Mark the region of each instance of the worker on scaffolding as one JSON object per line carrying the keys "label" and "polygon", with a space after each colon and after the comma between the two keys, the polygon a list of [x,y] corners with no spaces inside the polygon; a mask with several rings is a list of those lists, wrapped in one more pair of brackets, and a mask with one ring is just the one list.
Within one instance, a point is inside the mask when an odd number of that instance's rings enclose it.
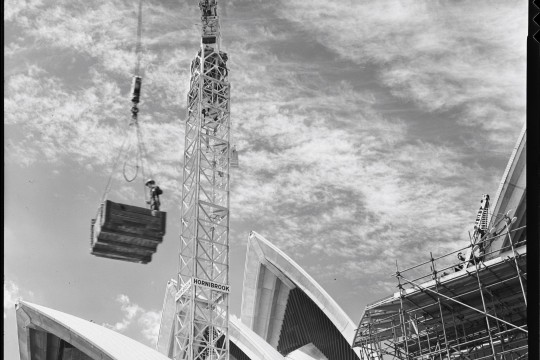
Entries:
{"label": "worker on scaffolding", "polygon": [[145,184],[150,190],[150,200],[147,201],[147,204],[149,204],[151,210],[159,211],[160,209],[160,201],[159,197],[163,192],[160,188],[160,187],[156,185],[155,181],[152,179],[148,179]]}
{"label": "worker on scaffolding", "polygon": [[476,262],[477,263],[482,262],[484,258],[485,250],[485,245],[487,231],[486,230],[479,227],[480,226],[475,226],[475,232],[473,237],[474,239],[474,245],[472,249],[472,256],[474,257],[474,261],[470,263],[472,263]]}
{"label": "worker on scaffolding", "polygon": [[458,265],[454,267],[454,271],[457,271],[455,272],[462,270],[466,265],[465,261],[466,261],[465,255],[461,252],[458,252],[457,257],[459,261],[459,263]]}

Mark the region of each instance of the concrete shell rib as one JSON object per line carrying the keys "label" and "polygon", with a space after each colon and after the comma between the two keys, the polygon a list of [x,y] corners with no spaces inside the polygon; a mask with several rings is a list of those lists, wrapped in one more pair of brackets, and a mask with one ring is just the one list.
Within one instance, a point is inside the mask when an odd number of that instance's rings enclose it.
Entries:
{"label": "concrete shell rib", "polygon": [[33,349],[30,345],[30,328],[41,330],[54,335],[69,343],[92,359],[115,360],[169,360],[166,356],[130,338],[105,327],[59,311],[27,302],[19,301],[16,307],[21,360],[40,359],[46,359],[47,354],[33,354],[32,351],[40,351],[44,349]]}
{"label": "concrete shell rib", "polygon": [[[343,336],[347,343],[351,344],[354,336],[355,324],[323,288],[296,263],[284,253],[259,234],[253,231],[249,236],[244,275],[241,315],[242,322],[259,334],[273,346],[276,346],[276,332],[280,331],[279,325],[283,322],[284,311],[262,319],[260,314],[266,312],[262,307],[272,306],[279,309],[284,304],[268,304],[264,297],[272,297],[279,300],[281,294],[273,294],[267,295],[261,294],[260,284],[266,280],[260,278],[263,272],[271,271],[290,291],[298,287],[318,306]],[[274,326],[262,326],[257,322],[274,322]],[[270,329],[265,333],[261,334],[260,329]],[[358,349],[354,349],[359,357]]]}
{"label": "concrete shell rib", "polygon": [[231,314],[230,319],[229,336],[231,341],[236,345],[252,360],[284,360],[283,356],[269,345],[266,341],[249,329],[248,327],[241,323],[240,319]]}

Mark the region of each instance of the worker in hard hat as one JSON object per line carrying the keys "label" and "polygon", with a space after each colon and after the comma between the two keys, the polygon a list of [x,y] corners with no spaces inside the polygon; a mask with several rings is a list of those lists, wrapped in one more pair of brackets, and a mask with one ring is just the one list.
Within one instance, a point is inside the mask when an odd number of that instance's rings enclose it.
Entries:
{"label": "worker in hard hat", "polygon": [[150,204],[150,209],[152,210],[159,211],[160,205],[160,201],[159,197],[163,192],[156,184],[154,180],[152,179],[148,179],[145,184],[150,190],[150,200],[146,202],[148,203],[146,204]]}

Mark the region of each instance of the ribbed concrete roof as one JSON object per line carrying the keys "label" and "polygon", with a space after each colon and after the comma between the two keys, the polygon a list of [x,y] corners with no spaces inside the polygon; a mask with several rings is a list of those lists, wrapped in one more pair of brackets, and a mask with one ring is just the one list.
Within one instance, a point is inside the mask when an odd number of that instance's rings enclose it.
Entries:
{"label": "ribbed concrete roof", "polygon": [[[322,312],[348,344],[351,344],[354,336],[355,325],[352,321],[329,294],[305,271],[289,257],[270,242],[256,232],[252,232],[248,241],[248,250],[246,258],[242,299],[242,321],[252,329],[265,332],[267,340],[272,344],[276,327],[283,326],[286,315],[284,311],[279,310],[283,307],[281,296],[283,287],[287,287],[286,298],[296,288],[300,289]],[[267,285],[267,271],[273,272],[279,280],[279,285]],[[273,310],[265,317],[260,316],[270,307],[278,309],[275,313]],[[260,321],[272,323],[265,327],[260,325]],[[359,353],[355,348],[354,352],[359,357]],[[288,306],[288,300],[284,299]]]}
{"label": "ribbed concrete roof", "polygon": [[[47,359],[46,349],[30,347],[30,341],[21,334],[29,334],[28,328],[36,328],[52,334],[69,343],[93,359],[114,360],[168,360],[168,358],[153,349],[117,332],[99,325],[65,313],[42,306],[27,302],[19,301],[16,307],[19,331],[19,344],[21,355],[21,360],[32,359]],[[44,351],[44,354],[31,354],[32,351]]]}

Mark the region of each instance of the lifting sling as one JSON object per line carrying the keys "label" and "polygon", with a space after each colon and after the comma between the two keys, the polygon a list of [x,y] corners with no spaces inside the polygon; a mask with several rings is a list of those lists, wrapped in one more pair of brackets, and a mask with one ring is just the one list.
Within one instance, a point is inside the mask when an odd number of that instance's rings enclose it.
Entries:
{"label": "lifting sling", "polygon": [[[95,218],[91,222],[91,254],[101,257],[145,264],[151,261],[152,255],[157,251],[157,245],[162,242],[166,226],[166,213],[161,211],[113,202],[107,199],[112,187],[113,178],[123,154],[124,155],[123,176],[127,182],[133,182],[138,176],[140,168],[142,177],[145,203],[149,203],[144,182],[146,178],[144,162],[148,157],[141,128],[138,122],[138,104],[140,100],[142,78],[140,74],[142,47],[142,0],[139,0],[138,15],[135,75],[133,77],[131,92],[131,120],[129,124],[130,131],[127,131],[116,157]],[[131,177],[127,174],[129,167],[128,158],[131,148],[135,148],[135,172]],[[132,141],[127,144],[131,134]]]}

